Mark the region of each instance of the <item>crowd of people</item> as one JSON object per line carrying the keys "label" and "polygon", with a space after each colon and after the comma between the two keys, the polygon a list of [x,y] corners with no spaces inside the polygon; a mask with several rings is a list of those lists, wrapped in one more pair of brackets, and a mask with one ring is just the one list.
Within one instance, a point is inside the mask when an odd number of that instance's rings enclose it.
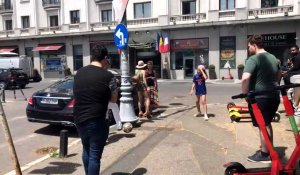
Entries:
{"label": "crowd of people", "polygon": [[[100,171],[100,161],[105,144],[108,137],[109,129],[107,114],[108,109],[112,109],[119,130],[122,124],[120,119],[118,106],[116,103],[118,96],[118,89],[117,81],[110,71],[106,71],[110,64],[108,58],[108,52],[105,47],[96,44],[92,49],[91,60],[91,64],[80,69],[78,71],[74,78],[74,97],[75,101],[74,110],[75,123],[83,146],[83,152],[82,157],[86,175],[97,175]],[[281,70],[281,65],[277,58],[263,48],[263,37],[260,35],[254,35],[248,38],[248,52],[250,57],[246,59],[246,62],[241,82],[241,91],[246,94],[250,91],[261,91],[276,87],[280,84],[281,77],[285,84],[290,84],[290,78],[294,75],[300,74],[300,60],[299,47],[295,45],[290,48],[291,58],[288,62],[288,70]],[[138,100],[138,117],[143,118],[151,118],[153,110],[159,105],[157,75],[153,67],[153,61],[147,61],[146,65],[143,60],[139,60],[132,81],[134,88],[137,92]],[[190,95],[195,95],[195,101],[197,112],[194,117],[202,116],[200,101],[203,107],[203,119],[208,120],[206,97],[207,93],[206,82],[208,76],[203,65],[199,65],[191,83]],[[267,94],[254,97],[258,106],[262,113],[270,141],[273,142],[273,131],[271,123],[272,119],[278,108],[280,101],[278,92]],[[252,162],[270,162],[270,154],[267,148],[265,138],[261,135],[261,131],[259,128],[260,138],[260,149],[247,158]],[[253,126],[258,127],[251,105],[249,105],[249,111],[252,118]],[[296,92],[294,103],[295,110],[297,110],[299,104],[300,94]]]}

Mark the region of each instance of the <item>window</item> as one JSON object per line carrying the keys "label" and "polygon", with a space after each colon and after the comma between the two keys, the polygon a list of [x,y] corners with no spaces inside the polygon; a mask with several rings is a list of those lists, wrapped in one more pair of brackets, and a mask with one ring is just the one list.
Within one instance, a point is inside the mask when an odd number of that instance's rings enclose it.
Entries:
{"label": "window", "polygon": [[134,6],[134,17],[137,18],[147,18],[151,17],[151,2],[146,2],[142,3],[135,3]]}
{"label": "window", "polygon": [[71,24],[81,23],[80,22],[80,17],[79,10],[74,10],[76,11],[70,11],[70,18]]}
{"label": "window", "polygon": [[112,10],[102,10],[101,12],[101,16],[102,22],[108,22],[112,21]]}
{"label": "window", "polygon": [[233,10],[235,7],[235,0],[220,0],[220,10]]}
{"label": "window", "polygon": [[12,30],[12,20],[5,20],[5,30]]}
{"label": "window", "polygon": [[11,0],[4,0],[3,4],[6,10],[7,9],[12,9],[12,5]]}
{"label": "window", "polygon": [[82,49],[82,45],[73,45],[73,58],[74,70],[77,70],[81,68],[82,66],[83,68],[83,56]]}
{"label": "window", "polygon": [[54,16],[50,16],[50,27],[57,26],[58,26],[58,16],[56,15]]}
{"label": "window", "polygon": [[23,16],[21,17],[22,23],[22,27],[23,29],[31,27],[30,26],[29,16]]}
{"label": "window", "polygon": [[182,4],[182,13],[183,15],[192,14],[196,14],[196,0],[192,0],[188,1],[183,1]]}
{"label": "window", "polygon": [[278,6],[278,0],[261,0],[261,8],[276,7]]}

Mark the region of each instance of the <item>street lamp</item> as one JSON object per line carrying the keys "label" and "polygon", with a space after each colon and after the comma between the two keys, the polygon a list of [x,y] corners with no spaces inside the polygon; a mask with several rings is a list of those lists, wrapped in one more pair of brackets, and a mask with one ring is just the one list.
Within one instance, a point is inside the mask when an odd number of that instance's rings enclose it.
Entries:
{"label": "street lamp", "polygon": [[[135,113],[133,105],[132,90],[133,89],[131,83],[131,77],[129,73],[129,67],[128,58],[127,47],[123,49],[121,49],[121,73],[122,71],[121,78],[121,87],[120,110],[120,114],[121,122],[124,123],[133,123],[139,120],[135,114]],[[123,17],[121,23],[125,25],[126,26],[127,25],[126,12],[126,10]]]}

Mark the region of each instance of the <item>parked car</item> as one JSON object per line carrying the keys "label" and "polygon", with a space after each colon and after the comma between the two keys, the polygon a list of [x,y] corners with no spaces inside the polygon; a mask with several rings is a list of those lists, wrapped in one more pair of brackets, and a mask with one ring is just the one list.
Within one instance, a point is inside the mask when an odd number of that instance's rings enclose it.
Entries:
{"label": "parked car", "polygon": [[24,89],[29,82],[29,80],[28,76],[22,69],[16,68],[0,68],[0,88],[5,88],[5,89],[14,87],[18,87]]}
{"label": "parked car", "polygon": [[[29,98],[28,103],[26,110],[27,118],[29,122],[35,122],[51,124],[55,125],[55,124],[59,125],[74,126],[73,111],[74,102],[73,95],[73,90],[74,76],[68,76],[63,79],[56,82],[45,89],[36,92]],[[116,78],[120,80],[120,76],[119,71],[110,69]],[[110,111],[109,119],[111,124],[115,123],[112,113]],[[136,99],[136,95],[134,95],[134,99]],[[119,97],[120,99],[120,94]],[[136,101],[138,100],[133,100]]]}

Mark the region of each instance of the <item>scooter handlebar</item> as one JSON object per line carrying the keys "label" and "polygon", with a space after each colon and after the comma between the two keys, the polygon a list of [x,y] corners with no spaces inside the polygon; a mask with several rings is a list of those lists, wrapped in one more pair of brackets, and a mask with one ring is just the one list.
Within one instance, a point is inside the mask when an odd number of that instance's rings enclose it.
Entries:
{"label": "scooter handlebar", "polygon": [[284,85],[278,86],[272,89],[261,91],[254,92],[250,92],[247,94],[243,94],[243,93],[241,94],[232,96],[232,99],[245,98],[248,96],[252,96],[253,97],[257,95],[260,95],[276,91],[281,90],[283,90],[291,88],[300,87],[300,84],[291,84],[289,85]]}
{"label": "scooter handlebar", "polygon": [[241,93],[242,94],[232,96],[231,98],[234,99],[242,98],[246,98],[248,95],[249,94],[245,94]]}

